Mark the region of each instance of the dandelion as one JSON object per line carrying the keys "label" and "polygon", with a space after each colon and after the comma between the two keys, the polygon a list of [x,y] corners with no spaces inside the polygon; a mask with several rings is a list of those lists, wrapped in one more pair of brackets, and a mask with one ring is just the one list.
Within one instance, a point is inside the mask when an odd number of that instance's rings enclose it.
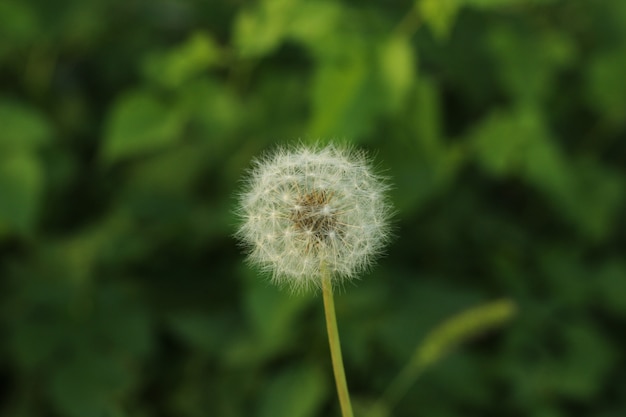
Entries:
{"label": "dandelion", "polygon": [[240,196],[238,213],[242,220],[237,236],[246,248],[250,262],[271,273],[274,282],[288,285],[293,289],[322,288],[331,356],[341,410],[344,417],[353,417],[345,374],[336,319],[332,289],[337,283],[354,278],[370,266],[389,239],[389,220],[391,208],[385,196],[388,186],[383,178],[372,173],[367,155],[352,148],[344,148],[332,145],[308,147],[300,145],[292,148],[281,148],[256,160]]}
{"label": "dandelion", "polygon": [[255,161],[240,199],[239,212],[242,222],[237,235],[248,251],[248,260],[271,274],[274,283],[285,284],[295,290],[322,286],[322,278],[328,273],[333,284],[354,278],[369,267],[388,241],[390,206],[385,196],[388,186],[382,178],[373,173],[365,152],[331,145],[324,147],[308,147],[301,145],[294,148],[281,148]]}

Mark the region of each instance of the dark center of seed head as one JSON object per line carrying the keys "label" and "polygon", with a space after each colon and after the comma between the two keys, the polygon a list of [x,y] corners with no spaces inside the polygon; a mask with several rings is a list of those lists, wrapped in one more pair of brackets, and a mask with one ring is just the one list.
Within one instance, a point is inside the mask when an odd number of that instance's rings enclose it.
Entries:
{"label": "dark center of seed head", "polygon": [[337,219],[336,213],[328,209],[328,205],[332,198],[332,194],[322,190],[314,190],[306,194],[299,196],[291,213],[291,219],[296,229],[303,233],[311,233],[312,244],[326,243],[331,237],[333,231],[335,236],[342,234]]}

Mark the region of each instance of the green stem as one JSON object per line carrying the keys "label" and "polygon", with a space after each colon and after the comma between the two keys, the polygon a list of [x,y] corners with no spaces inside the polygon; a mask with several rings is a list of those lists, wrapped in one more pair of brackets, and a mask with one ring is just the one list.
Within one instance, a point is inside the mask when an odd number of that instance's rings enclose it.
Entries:
{"label": "green stem", "polygon": [[328,272],[325,268],[322,268],[322,287],[326,322],[333,368],[336,384],[342,415],[344,417],[353,417],[352,408],[345,375],[337,324],[333,297],[332,286]]}

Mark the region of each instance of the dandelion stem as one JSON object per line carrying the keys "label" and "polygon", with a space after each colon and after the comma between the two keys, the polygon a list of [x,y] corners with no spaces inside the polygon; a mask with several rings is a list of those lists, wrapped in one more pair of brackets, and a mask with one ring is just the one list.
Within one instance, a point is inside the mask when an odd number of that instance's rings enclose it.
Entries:
{"label": "dandelion stem", "polygon": [[322,287],[326,322],[333,368],[336,384],[342,415],[344,417],[353,417],[352,408],[346,380],[337,325],[332,287],[328,270],[322,264]]}

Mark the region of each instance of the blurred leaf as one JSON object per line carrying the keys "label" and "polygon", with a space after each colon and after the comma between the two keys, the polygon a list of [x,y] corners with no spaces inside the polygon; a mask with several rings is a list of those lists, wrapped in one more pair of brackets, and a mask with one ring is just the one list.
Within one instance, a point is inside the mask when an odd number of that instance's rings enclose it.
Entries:
{"label": "blurred leaf", "polygon": [[498,58],[494,61],[502,68],[497,72],[504,87],[513,99],[523,102],[531,102],[545,99],[545,95],[550,91],[549,86],[556,81],[558,71],[570,64],[575,56],[575,49],[570,38],[557,32],[536,32],[531,35],[514,31],[511,26],[497,27],[489,33],[488,44],[491,48],[493,54]]}
{"label": "blurred leaf", "polygon": [[260,56],[272,52],[281,42],[285,36],[292,18],[295,12],[298,0],[262,0],[252,9],[242,9],[237,16],[235,20],[234,35],[234,42],[238,52],[244,57]]}
{"label": "blurred leaf", "polygon": [[[198,135],[204,142],[218,147],[227,144],[229,135],[241,128],[246,116],[246,109],[235,93],[222,84],[209,79],[203,78],[188,83],[183,87],[179,89],[181,110],[188,114],[194,127],[198,128]],[[217,152],[211,152],[210,155],[219,156]]]}
{"label": "blurred leaf", "polygon": [[409,38],[399,36],[395,36],[386,40],[381,47],[379,61],[380,59],[381,74],[383,82],[390,97],[391,107],[395,109],[400,107],[409,94],[415,81],[416,73],[416,55]]}
{"label": "blurred leaf", "polygon": [[539,115],[526,107],[513,113],[498,112],[481,124],[474,132],[473,138],[479,160],[487,170],[497,176],[516,175],[543,191],[551,203],[563,213],[565,219],[573,223],[581,232],[594,239],[600,239],[610,232],[610,225],[623,198],[623,181],[616,174],[589,159],[567,159],[551,138]]}
{"label": "blurred leaf", "polygon": [[611,169],[592,160],[583,159],[572,161],[573,184],[572,188],[562,195],[558,190],[554,190],[555,201],[563,211],[566,217],[576,225],[584,235],[593,240],[605,239],[608,234],[615,232],[612,227],[624,200],[624,179]]}
{"label": "blurred leaf", "polygon": [[0,130],[0,156],[4,156],[9,152],[35,149],[49,141],[52,134],[52,131],[46,119],[36,110],[27,106],[13,102],[4,100],[0,102],[0,124],[2,127]]}
{"label": "blurred leaf", "polygon": [[0,32],[3,42],[0,46],[0,59],[7,49],[20,45],[23,42],[31,40],[38,34],[40,26],[40,22],[36,12],[36,8],[31,4],[12,0],[3,0],[0,4]]}
{"label": "blurred leaf", "polygon": [[143,91],[136,91],[125,95],[116,102],[110,112],[106,125],[103,147],[103,157],[106,162],[113,162],[128,157],[144,154],[149,152],[163,149],[179,141],[181,137],[185,119],[182,114],[159,100],[151,93]]}
{"label": "blurred leaf", "polygon": [[516,313],[516,306],[511,300],[503,299],[467,310],[448,319],[429,333],[425,337],[414,352],[412,357],[388,387],[378,402],[372,409],[371,417],[383,417],[388,416],[391,410],[408,391],[425,369],[429,368],[439,361],[452,350],[472,338],[485,332],[501,326],[512,318]]}
{"label": "blurred leaf", "polygon": [[588,304],[594,280],[589,276],[591,272],[581,261],[581,254],[570,246],[562,248],[558,248],[554,244],[541,249],[539,259],[541,263],[541,267],[546,277],[546,285],[550,286],[555,293],[559,293],[559,297],[555,300],[554,304],[582,307]]}
{"label": "blurred leaf", "polygon": [[36,222],[44,186],[43,181],[43,174],[38,160],[31,154],[0,155],[0,223],[4,223],[8,228],[19,234],[27,234],[32,232]]}
{"label": "blurred leaf", "polygon": [[[128,362],[129,366],[136,361],[144,358],[153,350],[153,318],[149,316],[149,311],[142,297],[127,289],[122,284],[108,286],[102,285],[96,299],[93,314],[90,318],[94,327],[91,336],[99,347],[106,347],[107,353],[118,356]],[[129,383],[132,379],[127,377],[125,382]]]}
{"label": "blurred leaf", "polygon": [[513,318],[516,313],[516,305],[510,300],[500,300],[467,310],[448,320],[433,330],[419,346],[412,360],[412,366],[421,369],[432,365],[438,361],[453,348],[475,336],[502,325]]}
{"label": "blurred leaf", "polygon": [[450,286],[440,276],[430,277],[424,272],[420,280],[410,280],[401,273],[411,275],[410,271],[396,270],[394,280],[398,280],[399,286],[394,288],[389,299],[394,300],[393,305],[379,329],[381,333],[379,340],[383,347],[392,357],[399,358],[402,364],[406,363],[406,358],[414,355],[416,348],[416,341],[425,339],[435,324],[445,320],[462,309],[479,302],[483,298],[473,290]]}
{"label": "blurred leaf", "polygon": [[451,31],[457,15],[463,4],[463,0],[416,0],[418,9],[421,15],[436,37],[440,39],[444,39],[448,37]]}
{"label": "blurred leaf", "polygon": [[589,323],[572,323],[563,330],[563,351],[556,360],[534,369],[535,382],[537,386],[533,389],[547,392],[558,393],[570,398],[583,400],[592,398],[595,394],[603,389],[602,380],[615,364],[615,353],[604,337],[599,333],[594,325]]}
{"label": "blurred leaf", "polygon": [[480,7],[485,8],[505,6],[518,3],[518,4],[528,0],[462,0],[467,4],[476,7]]}
{"label": "blurred leaf", "polygon": [[429,152],[438,152],[443,149],[442,138],[443,140],[442,127],[442,111],[441,94],[437,84],[430,78],[424,77],[420,77],[416,85],[415,98],[415,108],[412,115],[413,119],[412,125],[416,132],[416,138],[418,142],[422,143]]}
{"label": "blurred leaf", "polygon": [[230,337],[233,330],[232,325],[227,318],[220,316],[191,312],[172,313],[168,318],[167,323],[172,330],[180,339],[191,347],[209,353],[219,353],[220,349],[227,345]]}
{"label": "blurred leaf", "polygon": [[175,88],[180,87],[183,83],[205,71],[212,66],[218,63],[220,56],[220,52],[217,44],[209,34],[202,32],[196,32],[189,37],[185,42],[164,52],[149,55],[145,61],[143,67],[144,72],[149,79],[153,80],[162,85],[171,88]]}
{"label": "blurred leaf", "polygon": [[512,112],[496,111],[482,122],[475,130],[473,134],[473,144],[476,150],[479,162],[490,172],[497,176],[503,176],[517,173],[539,184],[547,182],[551,184],[551,189],[561,189],[569,187],[569,179],[567,170],[557,148],[553,144],[549,135],[539,115],[532,108],[523,108]]}
{"label": "blurred leaf", "polygon": [[51,280],[41,282],[32,278],[25,282],[26,276],[20,276],[12,279],[13,298],[5,307],[5,315],[11,317],[19,317],[19,320],[10,320],[7,324],[7,345],[15,364],[20,371],[26,373],[33,372],[38,369],[42,369],[49,365],[51,359],[58,355],[72,338],[73,332],[67,309],[62,308],[71,304],[73,292],[69,286],[60,284]]}
{"label": "blurred leaf", "polygon": [[289,23],[289,36],[305,44],[310,48],[314,50],[322,49],[332,38],[335,34],[337,29],[341,27],[342,11],[342,7],[340,3],[329,1],[313,1],[309,0],[298,5]]}
{"label": "blurred leaf", "polygon": [[[440,92],[438,86],[429,77],[421,77],[417,80],[413,94],[408,98],[411,104],[409,117],[412,131],[408,137],[388,147],[386,151],[392,161],[411,160],[412,164],[392,164],[390,168],[395,187],[392,191],[397,209],[402,212],[417,209],[434,197],[441,194],[452,184],[455,177],[465,160],[465,149],[457,144],[448,144],[443,136]],[[402,190],[411,189],[410,193],[402,192]]]}
{"label": "blurred leaf", "polygon": [[318,368],[307,364],[303,364],[298,366],[287,369],[267,383],[267,387],[262,394],[257,416],[262,417],[312,417],[317,415],[327,395],[326,379]]}
{"label": "blurred leaf", "polygon": [[[128,181],[128,192],[136,196],[140,194],[157,193],[161,195],[172,195],[182,199],[188,194],[200,175],[210,157],[210,148],[201,144],[180,146],[168,152],[157,155],[134,166]],[[178,175],[170,175],[174,172]]]}
{"label": "blurred leaf", "polygon": [[256,282],[251,282],[245,295],[245,306],[248,318],[259,340],[260,345],[271,348],[281,346],[286,340],[290,340],[294,336],[293,327],[303,309],[310,305],[312,298],[308,296],[285,293],[274,286],[257,277]]}
{"label": "blurred leaf", "polygon": [[99,356],[92,353],[88,355],[84,353],[64,363],[53,375],[50,381],[49,394],[58,412],[62,415],[70,417],[100,417],[104,415],[115,415],[116,409],[121,402],[122,395],[128,388],[130,379],[129,371],[119,362],[107,356]]}
{"label": "blurred leaf", "polygon": [[600,117],[605,119],[614,124],[622,126],[626,123],[626,88],[622,82],[624,71],[626,68],[626,49],[607,52],[602,54],[593,60],[587,77],[588,89],[592,104]]}
{"label": "blurred leaf", "polygon": [[596,279],[592,281],[595,285],[591,286],[593,291],[589,296],[597,295],[597,300],[594,296],[594,300],[604,309],[620,317],[626,317],[626,301],[623,295],[626,294],[626,264],[621,260],[608,260],[597,272]]}
{"label": "blurred leaf", "polygon": [[374,70],[375,66],[374,58],[370,53],[370,48],[364,40],[351,36],[347,36],[329,49],[316,68],[312,88],[312,118],[307,130],[310,137],[341,137],[354,138],[364,135],[372,129],[376,117],[385,110],[388,103],[380,99],[380,80]]}

